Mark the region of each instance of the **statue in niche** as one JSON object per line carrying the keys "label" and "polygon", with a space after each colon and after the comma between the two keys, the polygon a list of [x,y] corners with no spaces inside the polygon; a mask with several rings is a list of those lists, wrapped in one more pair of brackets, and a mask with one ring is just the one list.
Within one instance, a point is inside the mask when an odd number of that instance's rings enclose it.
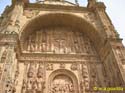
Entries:
{"label": "statue in niche", "polygon": [[5,49],[2,55],[1,59],[1,63],[4,63],[7,55],[7,49]]}
{"label": "statue in niche", "polygon": [[35,65],[33,64],[31,64],[29,68],[29,70],[27,74],[27,92],[30,93],[30,92],[33,93],[33,92],[36,88],[36,83],[34,69],[35,69]]}
{"label": "statue in niche", "polygon": [[44,71],[43,73],[44,69],[41,65],[38,69],[37,76],[37,92],[43,92],[44,86],[44,80],[43,75],[44,77]]}
{"label": "statue in niche", "polygon": [[79,49],[78,42],[77,40],[74,40],[74,44],[75,52],[78,53],[79,53]]}
{"label": "statue in niche", "polygon": [[22,91],[21,93],[26,93],[27,84],[26,80],[23,80]]}
{"label": "statue in niche", "polygon": [[27,88],[28,90],[32,90],[34,82],[35,82],[35,79],[33,78],[28,78],[27,83]]}
{"label": "statue in niche", "polygon": [[54,45],[54,53],[60,53],[59,46],[59,40],[55,40]]}
{"label": "statue in niche", "polygon": [[90,83],[91,87],[96,86],[98,86],[98,81],[97,78],[98,80],[96,70],[96,65],[95,64],[91,64],[91,85]]}
{"label": "statue in niche", "polygon": [[35,41],[35,37],[32,35],[29,36],[29,42],[28,40],[29,45],[28,43],[29,47],[28,45],[28,50],[32,51],[31,52],[35,51],[36,46]]}
{"label": "statue in niche", "polygon": [[47,43],[43,42],[40,44],[41,50],[42,52],[46,52],[46,44]]}
{"label": "statue in niche", "polygon": [[[37,81],[35,80],[33,81],[33,83],[32,83],[32,91],[33,91],[33,93],[36,93],[38,86],[37,86]],[[35,79],[35,78],[34,78]]]}
{"label": "statue in niche", "polygon": [[34,74],[34,73],[31,69],[28,73],[28,78],[33,78]]}
{"label": "statue in niche", "polygon": [[116,50],[116,52],[120,59],[121,58],[123,57],[122,52],[121,53],[119,46]]}
{"label": "statue in niche", "polygon": [[0,65],[0,80],[2,75],[2,69]]}

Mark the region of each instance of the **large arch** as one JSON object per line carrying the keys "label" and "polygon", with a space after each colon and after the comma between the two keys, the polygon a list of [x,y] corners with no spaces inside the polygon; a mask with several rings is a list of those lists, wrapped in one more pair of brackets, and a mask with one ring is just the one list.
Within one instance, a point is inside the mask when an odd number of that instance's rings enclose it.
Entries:
{"label": "large arch", "polygon": [[[100,34],[99,33],[99,32],[92,24],[88,22],[84,19],[75,15],[71,14],[57,13],[47,13],[49,14],[40,15],[27,22],[25,25],[22,29],[20,33],[20,40],[25,40],[26,38],[29,34],[34,32],[35,31],[39,30],[43,28],[58,26],[66,26],[77,29],[81,31],[88,36],[93,43],[96,48],[98,48],[95,50],[99,51],[100,49],[98,47],[100,43],[101,45],[102,40],[103,40]],[[97,43],[98,41],[98,45]]]}
{"label": "large arch", "polygon": [[76,76],[74,73],[66,69],[60,69],[53,71],[49,76],[48,81],[47,85],[48,83],[48,88],[50,88],[49,85],[56,76],[60,75],[64,75],[70,77],[73,82],[74,88],[75,88],[75,92],[73,93],[79,93],[79,87],[77,86],[79,86],[77,77]]}

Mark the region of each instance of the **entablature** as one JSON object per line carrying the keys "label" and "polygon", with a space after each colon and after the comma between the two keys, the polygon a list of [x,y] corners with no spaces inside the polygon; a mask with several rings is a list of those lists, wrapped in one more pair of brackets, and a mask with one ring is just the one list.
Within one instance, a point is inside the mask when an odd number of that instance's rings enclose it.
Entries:
{"label": "entablature", "polygon": [[29,53],[27,53],[23,53],[25,54],[22,54],[19,56],[18,57],[19,62],[34,61],[39,61],[44,62],[42,61],[46,62],[44,61],[49,62],[65,62],[63,63],[68,62],[66,63],[70,62],[68,63],[75,62],[87,61],[92,62],[100,62],[98,57],[95,55],[80,54],[42,54],[36,53],[38,54],[32,53],[27,54]]}
{"label": "entablature", "polygon": [[29,3],[24,6],[24,10],[27,9],[41,10],[46,10],[53,11],[57,10],[64,11],[68,11],[81,12],[86,11],[90,11],[92,10],[87,8],[87,7],[73,6],[67,6],[53,5],[44,4],[40,4],[34,3],[36,4],[32,3]]}

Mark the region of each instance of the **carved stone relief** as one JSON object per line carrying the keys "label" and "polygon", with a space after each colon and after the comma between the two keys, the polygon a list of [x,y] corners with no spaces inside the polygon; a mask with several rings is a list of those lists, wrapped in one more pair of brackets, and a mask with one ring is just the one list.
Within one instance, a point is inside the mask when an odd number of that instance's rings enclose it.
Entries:
{"label": "carved stone relief", "polygon": [[81,75],[83,79],[81,83],[82,83],[81,85],[83,92],[85,87],[85,91],[88,91],[90,87],[89,83],[90,85],[90,80],[89,71],[87,70],[89,70],[86,62],[85,62],[83,63],[82,64],[82,75]]}
{"label": "carved stone relief", "polygon": [[23,50],[29,52],[38,52],[47,53],[64,54],[81,53],[91,54],[95,54],[95,52],[93,48],[92,49],[90,41],[82,32],[76,31],[75,31],[69,28],[65,28],[61,27],[62,28],[51,28],[41,29],[40,31],[36,31],[36,33],[30,34],[29,37],[28,36],[24,42]]}
{"label": "carved stone relief", "polygon": [[49,92],[50,91],[49,93],[74,93],[74,88],[73,83],[71,79],[65,75],[58,75],[60,76],[56,76],[52,82],[50,88]]}
{"label": "carved stone relief", "polygon": [[45,87],[45,75],[44,68],[43,64],[30,63],[29,65],[26,65],[28,69],[27,76],[26,78],[24,77],[22,89],[22,93],[42,93]]}
{"label": "carved stone relief", "polygon": [[78,70],[78,64],[76,63],[72,63],[70,69],[73,70]]}
{"label": "carved stone relief", "polygon": [[0,79],[1,81],[2,71],[2,67],[0,65]]}
{"label": "carved stone relief", "polygon": [[51,63],[47,63],[46,68],[48,70],[53,70],[53,64]]}
{"label": "carved stone relief", "polygon": [[63,69],[65,68],[65,64],[64,63],[60,63],[60,68]]}

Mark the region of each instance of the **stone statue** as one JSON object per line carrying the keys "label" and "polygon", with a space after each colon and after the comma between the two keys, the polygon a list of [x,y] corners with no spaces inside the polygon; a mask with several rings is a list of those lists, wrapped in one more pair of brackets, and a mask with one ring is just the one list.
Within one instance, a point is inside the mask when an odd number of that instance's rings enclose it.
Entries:
{"label": "stone statue", "polygon": [[21,93],[26,93],[27,84],[25,79],[24,81],[23,79],[22,91]]}
{"label": "stone statue", "polygon": [[43,71],[44,71],[42,66],[41,65],[38,69],[37,78],[36,82],[37,80],[37,91],[42,92],[44,87],[44,82],[43,75],[44,75]]}
{"label": "stone statue", "polygon": [[0,68],[0,79],[1,81],[2,71],[1,66]]}

